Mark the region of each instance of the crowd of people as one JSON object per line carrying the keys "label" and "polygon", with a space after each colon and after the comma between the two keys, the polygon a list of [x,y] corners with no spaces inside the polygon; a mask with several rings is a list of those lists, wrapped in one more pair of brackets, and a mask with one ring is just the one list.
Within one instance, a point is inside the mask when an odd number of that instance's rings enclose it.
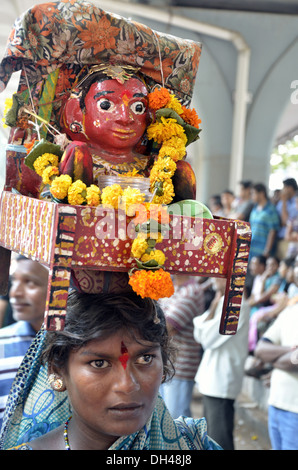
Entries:
{"label": "crowd of people", "polygon": [[[271,200],[264,185],[242,181],[238,198],[229,189],[210,199],[210,208],[215,215],[249,221],[251,225],[252,239],[247,278],[237,334],[230,336],[220,335],[218,331],[224,296],[225,280],[182,275],[174,276],[175,294],[159,304],[164,311],[168,333],[178,352],[174,360],[175,374],[172,379],[161,384],[159,391],[173,419],[190,415],[194,386],[202,396],[204,411],[208,426],[208,436],[225,450],[234,450],[234,405],[241,390],[244,374],[258,379],[267,378],[270,389],[268,414],[271,443],[273,449],[298,449],[297,431],[298,427],[298,356],[297,313],[298,291],[298,201],[296,181],[291,178],[284,181],[284,187],[277,200]],[[2,297],[0,303],[0,425],[11,384],[26,351],[42,324],[47,291],[48,269],[36,262],[20,256],[14,259],[14,270],[11,276],[9,297]]]}
{"label": "crowd of people", "polygon": [[[223,302],[224,280],[212,280],[211,289],[201,290],[202,295],[208,295],[203,315],[195,297],[190,308],[191,294],[186,298],[182,295],[168,301],[165,306],[165,311],[168,322],[175,325],[175,333],[173,337],[183,352],[184,332],[193,328],[193,336],[197,343],[196,356],[199,370],[188,377],[189,387],[195,382],[198,390],[202,396],[204,408],[204,415],[207,419],[209,435],[225,449],[234,449],[233,429],[234,425],[234,404],[242,388],[244,374],[262,380],[270,387],[269,403],[269,433],[273,449],[298,449],[297,431],[298,427],[294,427],[298,417],[297,397],[298,377],[297,373],[298,353],[295,361],[293,357],[298,343],[298,335],[293,318],[297,314],[298,292],[298,202],[297,183],[295,179],[289,178],[283,181],[283,189],[270,198],[265,184],[240,181],[238,197],[231,190],[225,190],[221,194],[212,196],[209,201],[209,206],[215,216],[248,221],[251,225],[252,237],[247,277],[238,330],[236,336],[222,336],[217,332]],[[174,319],[188,311],[188,322],[185,315],[181,324]],[[183,401],[189,405],[189,395],[181,399],[182,389],[179,393],[179,402]],[[197,280],[187,279],[187,283],[196,284]],[[209,280],[202,284],[210,287]],[[286,393],[291,386],[291,394]],[[192,287],[194,292],[199,287]]]}

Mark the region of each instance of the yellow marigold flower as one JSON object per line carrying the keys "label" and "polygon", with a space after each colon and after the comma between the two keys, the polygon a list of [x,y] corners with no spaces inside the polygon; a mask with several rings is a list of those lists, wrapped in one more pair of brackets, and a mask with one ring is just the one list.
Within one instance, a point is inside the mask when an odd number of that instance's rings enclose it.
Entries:
{"label": "yellow marigold flower", "polygon": [[81,205],[86,202],[86,197],[87,193],[86,191],[87,187],[85,183],[84,183],[80,180],[78,180],[71,184],[71,185],[68,190],[68,203],[72,205]]}
{"label": "yellow marigold flower", "polygon": [[44,169],[48,166],[54,166],[58,167],[59,162],[58,160],[58,156],[53,154],[47,153],[45,153],[36,159],[33,164],[34,168],[36,172],[39,176],[42,176]]}
{"label": "yellow marigold flower", "polygon": [[161,268],[157,270],[140,270],[136,271],[130,276],[129,283],[132,287],[135,292],[143,298],[148,297],[157,300],[160,298],[172,296],[174,292],[174,288],[171,277],[169,273]]}
{"label": "yellow marigold flower", "polygon": [[[124,189],[121,197],[120,204],[119,208],[120,207],[125,210],[126,214],[132,216],[136,213],[135,212],[136,204],[144,203],[145,199],[145,194],[141,193],[140,189],[136,188],[132,188],[129,186],[125,189]],[[134,208],[132,207],[130,212],[129,210],[130,206],[134,206],[133,205],[135,206]]]}
{"label": "yellow marigold flower", "polygon": [[165,141],[160,149],[159,154],[160,157],[168,156],[174,160],[175,161],[177,161],[181,159],[185,156],[186,150],[187,137],[186,134],[183,134],[179,137],[171,137],[169,140]]}
{"label": "yellow marigold flower", "polygon": [[172,137],[163,143],[166,145],[171,146],[177,148],[181,148],[186,146],[187,142],[187,137],[185,133],[184,133],[179,136],[180,137],[174,136]]}
{"label": "yellow marigold flower", "polygon": [[119,200],[123,192],[121,186],[117,184],[113,184],[102,189],[101,200],[103,205],[107,205],[113,207],[114,209],[118,209]]}
{"label": "yellow marigold flower", "polygon": [[151,188],[151,192],[154,192],[155,186],[156,186],[155,183],[162,183],[166,181],[170,182],[171,180],[171,176],[167,173],[162,171],[154,173],[155,172],[151,172],[150,176]]}
{"label": "yellow marigold flower", "polygon": [[119,174],[119,176],[128,177],[142,177],[140,178],[144,177],[143,175],[139,174],[138,170],[135,168],[131,171],[129,171],[125,173]]}
{"label": "yellow marigold flower", "polygon": [[153,139],[156,142],[160,144],[165,141],[166,141],[173,137],[181,137],[185,135],[184,130],[182,126],[178,124],[176,120],[171,118],[164,118],[162,115],[161,122],[157,122],[153,123],[148,127],[147,132],[149,140]]}
{"label": "yellow marigold flower", "polygon": [[172,182],[171,179],[165,179],[162,183],[163,196],[154,195],[153,202],[157,204],[169,204],[173,199],[175,195],[174,191],[174,187]]}
{"label": "yellow marigold flower", "polygon": [[164,253],[160,250],[153,250],[149,253],[151,254],[145,253],[143,254],[141,258],[142,263],[143,262],[146,262],[151,260],[155,260],[160,266],[164,264],[165,262],[165,257]]}
{"label": "yellow marigold flower", "polygon": [[59,176],[53,180],[50,190],[51,193],[56,199],[63,200],[67,197],[68,191],[69,188],[72,182],[71,176],[67,175],[61,175]]}
{"label": "yellow marigold flower", "polygon": [[[153,193],[156,187],[156,183],[162,183],[165,181],[169,181],[171,180],[171,176],[167,173],[160,171],[158,172],[151,172],[150,177],[150,184],[151,182],[150,191]],[[157,185],[160,186],[160,184]]]}
{"label": "yellow marigold flower", "polygon": [[160,149],[159,154],[160,157],[165,157],[167,156],[176,163],[179,160],[183,159],[186,153],[186,149],[185,146],[178,147],[170,146],[172,145],[167,145],[167,141]]}
{"label": "yellow marigold flower", "polygon": [[42,174],[42,180],[44,184],[46,184],[51,185],[54,178],[58,176],[59,176],[59,170],[57,166],[47,166],[44,170]]}
{"label": "yellow marigold flower", "polygon": [[170,94],[170,99],[166,105],[166,107],[172,109],[179,115],[183,113],[183,109],[181,104],[174,94]]}
{"label": "yellow marigold flower", "polygon": [[161,158],[159,157],[154,164],[150,173],[150,177],[153,177],[151,178],[157,177],[159,172],[163,172],[168,174],[170,178],[171,177],[173,176],[176,170],[176,163],[169,157],[163,157]]}
{"label": "yellow marigold flower", "polygon": [[86,197],[87,205],[92,206],[98,206],[100,203],[100,188],[93,184],[89,186],[91,187],[87,187],[86,192]]}
{"label": "yellow marigold flower", "polygon": [[146,239],[140,237],[136,237],[138,238],[135,238],[132,244],[131,251],[132,256],[136,258],[142,258],[140,257],[144,254],[148,247],[148,243],[147,243]]}
{"label": "yellow marigold flower", "polygon": [[149,141],[150,140],[154,140],[155,142],[162,143],[163,139],[163,126],[160,122],[157,122],[150,124],[147,129],[147,133]]}

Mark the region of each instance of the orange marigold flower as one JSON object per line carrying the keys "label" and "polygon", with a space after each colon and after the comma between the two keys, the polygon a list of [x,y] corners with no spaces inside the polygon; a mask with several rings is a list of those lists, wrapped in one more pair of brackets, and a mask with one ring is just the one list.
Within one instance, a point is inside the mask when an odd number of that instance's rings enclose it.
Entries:
{"label": "orange marigold flower", "polygon": [[155,220],[160,223],[169,223],[169,216],[166,208],[160,204],[148,203],[138,204],[135,208],[135,216],[133,220],[135,225],[144,223],[149,220]]}
{"label": "orange marigold flower", "polygon": [[171,297],[174,292],[174,288],[171,277],[169,273],[161,268],[157,270],[140,270],[136,271],[130,276],[129,283],[135,292],[143,298],[149,297],[155,300],[166,297]]}
{"label": "orange marigold flower", "polygon": [[199,124],[201,123],[201,119],[199,119],[199,118],[195,110],[196,109],[189,109],[184,106],[182,106],[183,112],[181,115],[182,119],[189,124],[197,128],[199,128]]}
{"label": "orange marigold flower", "polygon": [[162,87],[163,88],[156,88],[153,92],[149,93],[148,97],[149,99],[149,107],[152,109],[156,110],[166,106],[170,99],[170,93],[166,88]]}

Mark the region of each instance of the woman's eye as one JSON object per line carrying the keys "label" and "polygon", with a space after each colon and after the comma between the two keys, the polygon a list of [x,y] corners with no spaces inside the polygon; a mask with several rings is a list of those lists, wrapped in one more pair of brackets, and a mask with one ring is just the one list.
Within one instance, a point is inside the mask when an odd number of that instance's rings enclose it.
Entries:
{"label": "woman's eye", "polygon": [[140,101],[141,102],[136,102],[131,105],[131,107],[132,111],[136,114],[144,114],[146,110],[146,107],[144,103]]}
{"label": "woman's eye", "polygon": [[144,355],[139,357],[136,362],[139,364],[151,364],[151,363],[153,360],[154,356],[150,354],[151,355]]}
{"label": "woman's eye", "polygon": [[102,359],[98,359],[98,360],[91,361],[90,364],[93,367],[97,369],[103,369],[109,367],[109,365],[108,361]]}
{"label": "woman's eye", "polygon": [[114,108],[114,104],[112,102],[105,98],[103,98],[99,100],[97,104],[98,108],[105,111],[109,111],[111,112]]}

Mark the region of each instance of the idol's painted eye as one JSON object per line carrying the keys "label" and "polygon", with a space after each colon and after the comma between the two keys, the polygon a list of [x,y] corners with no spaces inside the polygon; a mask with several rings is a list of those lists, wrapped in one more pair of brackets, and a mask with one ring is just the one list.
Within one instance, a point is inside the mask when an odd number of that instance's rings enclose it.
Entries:
{"label": "idol's painted eye", "polygon": [[140,114],[138,115],[144,114],[146,110],[146,106],[145,105],[142,101],[137,101],[130,106],[132,111],[136,114]]}
{"label": "idol's painted eye", "polygon": [[105,98],[101,98],[97,103],[97,107],[101,110],[111,112],[113,111],[115,107],[114,103],[109,100]]}

